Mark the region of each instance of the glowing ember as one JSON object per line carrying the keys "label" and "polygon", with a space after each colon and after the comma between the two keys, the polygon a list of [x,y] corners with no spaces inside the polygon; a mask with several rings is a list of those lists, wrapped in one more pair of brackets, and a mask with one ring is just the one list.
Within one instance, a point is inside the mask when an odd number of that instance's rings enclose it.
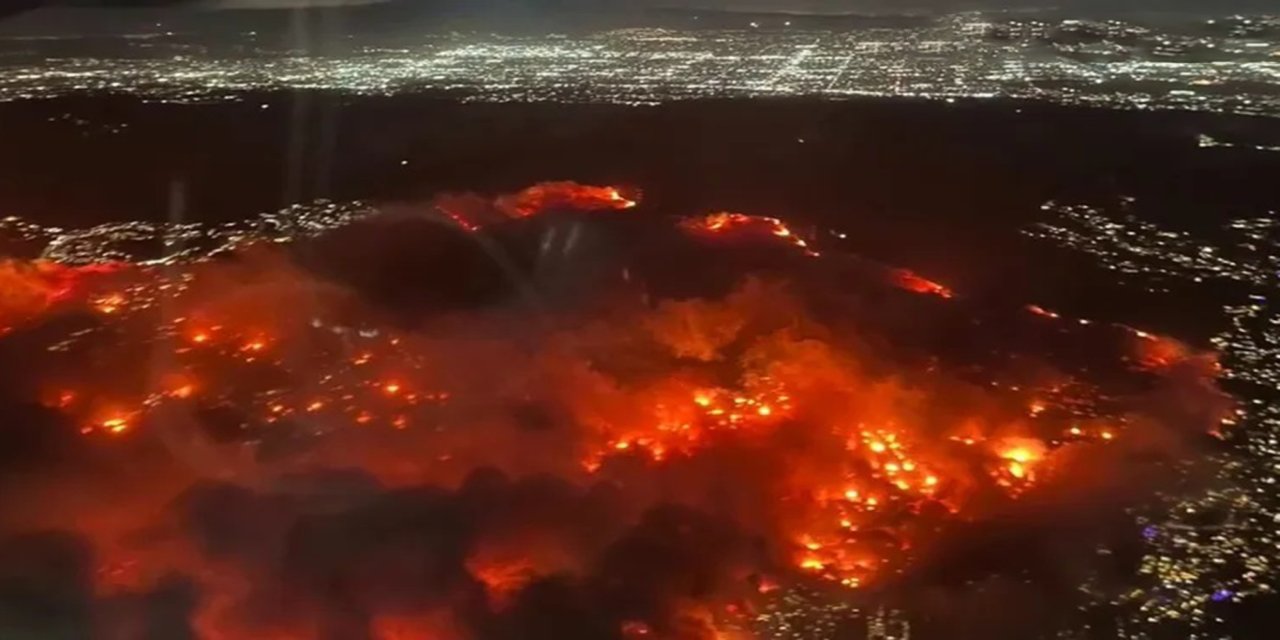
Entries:
{"label": "glowing ember", "polygon": [[113,293],[99,298],[94,301],[94,307],[101,313],[110,315],[118,311],[125,305],[126,301],[123,295],[117,293]]}
{"label": "glowing ember", "polygon": [[124,433],[130,428],[129,420],[125,417],[111,417],[101,421],[99,425],[102,430],[110,434],[116,435]]}

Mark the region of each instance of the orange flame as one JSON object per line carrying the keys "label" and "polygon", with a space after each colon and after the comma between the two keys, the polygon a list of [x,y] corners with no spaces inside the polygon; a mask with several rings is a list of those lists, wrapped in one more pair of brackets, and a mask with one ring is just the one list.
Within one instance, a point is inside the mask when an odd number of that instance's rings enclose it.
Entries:
{"label": "orange flame", "polygon": [[895,282],[900,288],[917,293],[934,295],[948,299],[954,297],[954,293],[948,288],[940,284],[925,278],[909,270],[898,270],[894,272]]}
{"label": "orange flame", "polygon": [[570,181],[545,182],[526,189],[512,196],[503,197],[498,200],[498,207],[508,215],[515,218],[524,218],[557,209],[570,209],[582,211],[611,210],[620,210],[633,208],[638,204],[635,200],[627,199],[617,188],[585,185]]}

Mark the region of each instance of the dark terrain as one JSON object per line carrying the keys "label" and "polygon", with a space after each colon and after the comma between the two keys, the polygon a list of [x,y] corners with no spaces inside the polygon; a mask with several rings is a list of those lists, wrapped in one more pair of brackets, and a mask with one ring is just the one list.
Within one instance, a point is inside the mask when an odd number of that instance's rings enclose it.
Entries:
{"label": "dark terrain", "polygon": [[232,220],[313,198],[423,201],[436,191],[508,192],[541,180],[565,179],[642,188],[647,211],[733,210],[786,218],[800,228],[834,228],[848,233],[847,247],[870,257],[918,269],[965,294],[1015,302],[1035,301],[1080,313],[1123,318],[1195,338],[1210,331],[1184,309],[1158,308],[1120,292],[1080,256],[1060,254],[1016,234],[1048,199],[1110,204],[1123,195],[1137,197],[1137,212],[1175,227],[1212,228],[1231,217],[1280,209],[1280,153],[1237,148],[1198,148],[1197,134],[1243,144],[1280,145],[1280,121],[1175,112],[1116,112],[1005,102],[933,103],[906,101],[739,101],[675,103],[651,108],[552,104],[462,104],[446,97],[425,95],[376,98],[304,93],[245,96],[239,101],[196,105],[150,103],[127,97],[85,97],[0,104],[0,128],[7,132],[0,158],[0,212],[50,224],[76,226],[114,220],[166,218],[175,184],[185,193],[185,220]]}

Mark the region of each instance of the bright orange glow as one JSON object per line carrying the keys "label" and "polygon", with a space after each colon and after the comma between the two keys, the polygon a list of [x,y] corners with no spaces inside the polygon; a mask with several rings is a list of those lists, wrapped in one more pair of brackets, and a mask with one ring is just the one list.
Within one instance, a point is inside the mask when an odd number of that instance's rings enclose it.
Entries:
{"label": "bright orange glow", "polygon": [[1151,370],[1162,370],[1187,361],[1193,357],[1190,348],[1178,341],[1168,337],[1158,336],[1142,331],[1133,332],[1140,338],[1134,345],[1139,366]]}
{"label": "bright orange glow", "polygon": [[515,558],[502,557],[492,554],[471,557],[467,562],[467,568],[475,578],[483,584],[490,598],[499,606],[503,606],[538,574],[531,559],[517,557]]}
{"label": "bright orange glow", "polygon": [[500,198],[497,203],[498,208],[511,217],[523,218],[558,209],[569,209],[582,211],[619,210],[634,208],[639,203],[623,196],[617,188],[585,185],[574,182],[547,182],[532,186],[514,195]]}
{"label": "bright orange glow", "polygon": [[[0,259],[0,326],[2,333],[31,320],[55,306],[89,292],[125,269],[127,265],[113,263],[77,266],[68,266],[44,260],[25,261],[10,259]],[[108,315],[118,310],[125,301],[121,295],[119,304],[106,304],[112,310],[103,312]],[[97,310],[102,311],[101,305],[91,303]]]}
{"label": "bright orange glow", "polygon": [[780,219],[762,216],[755,216],[737,213],[721,212],[699,217],[686,218],[680,224],[681,228],[693,234],[715,237],[731,236],[773,238],[782,238],[788,244],[799,249],[807,255],[818,257],[818,252],[811,249],[806,241],[797,235]]}
{"label": "bright orange glow", "polygon": [[822,571],[825,567],[822,561],[816,558],[810,557],[803,559],[800,563],[800,568],[810,571]]}
{"label": "bright orange glow", "polygon": [[901,288],[917,293],[935,295],[944,298],[951,298],[955,295],[950,289],[940,284],[927,279],[909,270],[898,270],[894,272],[895,282]]}
{"label": "bright orange glow", "polygon": [[100,427],[109,434],[118,435],[124,433],[130,428],[130,424],[128,418],[123,416],[115,416],[104,419],[100,423]]}
{"label": "bright orange glow", "polygon": [[[732,604],[734,614],[752,613],[751,576],[768,570],[776,579],[758,581],[762,594],[789,580],[862,588],[905,573],[948,529],[946,519],[979,523],[1016,503],[1052,494],[1075,458],[1125,435],[1127,413],[1107,412],[1129,400],[1082,373],[1065,373],[1051,360],[989,371],[925,351],[930,342],[900,346],[875,331],[904,317],[899,308],[863,309],[896,303],[917,314],[921,306],[961,305],[899,293],[873,264],[867,299],[847,319],[828,298],[811,303],[810,281],[771,271],[711,297],[664,298],[639,274],[597,304],[545,309],[528,336],[502,305],[405,323],[345,287],[307,281],[291,264],[282,278],[248,258],[234,265],[235,292],[200,283],[225,283],[225,265],[178,266],[141,275],[25,265],[8,275],[24,290],[0,294],[0,320],[29,321],[62,308],[78,315],[97,308],[93,338],[80,341],[86,373],[42,368],[33,396],[84,432],[84,447],[102,447],[104,458],[134,449],[164,451],[176,430],[151,428],[195,416],[194,438],[208,432],[217,459],[207,472],[245,477],[273,487],[276,474],[354,467],[389,489],[437,487],[441,496],[501,497],[503,488],[535,477],[555,480],[535,487],[572,507],[509,506],[515,515],[464,512],[473,520],[519,521],[509,538],[487,532],[457,542],[466,566],[467,599],[499,611],[535,579],[568,575],[567,584],[599,584],[595,565],[608,540],[590,540],[627,530],[674,495],[691,510],[724,510],[767,546],[768,563],[733,569],[745,596]],[[806,275],[821,273],[802,231],[774,218],[719,213],[680,221],[680,246],[724,250],[750,239],[752,252]],[[510,221],[569,208],[619,212],[637,204],[617,188],[554,183],[526,190],[478,213],[459,207],[460,224],[552,228],[539,222]],[[1148,334],[1116,369],[1147,392],[1167,369],[1198,355]],[[406,640],[446,630],[439,620],[397,616],[397,612],[368,612],[373,640]],[[163,569],[140,559],[111,557],[102,582],[139,590]],[[256,576],[221,577],[216,566],[173,566],[211,594]],[[910,271],[895,271],[891,284],[945,300],[953,292]],[[585,535],[559,520],[578,520],[580,490],[626,507],[583,514]],[[154,282],[176,283],[162,313],[142,313]],[[316,637],[308,628],[273,635],[209,631],[210,640]],[[623,636],[667,635],[669,621],[623,622]],[[161,472],[145,482],[180,492],[197,472],[183,469],[175,481]],[[373,557],[367,570],[397,572],[397,558]],[[219,605],[202,604],[198,618],[205,621]],[[123,347],[104,346],[118,329]],[[707,606],[722,615],[727,602]],[[1032,321],[1015,306],[1018,322]],[[1124,349],[1135,339],[1120,332]],[[341,576],[359,584],[367,575]]]}
{"label": "bright orange glow", "polygon": [[611,187],[607,187],[608,197],[610,201],[616,203],[623,209],[637,207],[637,202],[626,198],[615,188]]}
{"label": "bright orange glow", "polygon": [[94,302],[95,309],[101,313],[109,315],[117,312],[125,305],[126,301],[124,296],[118,293],[113,293],[98,298]]}
{"label": "bright orange glow", "polygon": [[1033,460],[1033,454],[1029,450],[1021,448],[1016,448],[1002,453],[1002,457],[1020,463],[1026,463]]}
{"label": "bright orange glow", "polygon": [[997,451],[999,457],[1005,461],[1004,471],[1013,479],[1020,482],[1026,482],[1034,479],[1034,468],[1047,455],[1047,449],[1043,442],[1029,438],[1007,438],[1001,442]]}

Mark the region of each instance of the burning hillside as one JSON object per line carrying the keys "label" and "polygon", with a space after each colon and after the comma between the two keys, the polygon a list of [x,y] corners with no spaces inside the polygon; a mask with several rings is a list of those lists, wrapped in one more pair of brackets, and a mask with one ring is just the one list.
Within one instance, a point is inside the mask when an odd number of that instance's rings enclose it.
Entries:
{"label": "burning hillside", "polygon": [[[5,543],[0,592],[43,603],[58,615],[0,614],[0,630],[78,624],[102,637],[289,638],[708,638],[747,634],[756,601],[798,582],[857,592],[891,584],[945,540],[953,523],[982,521],[1079,481],[1090,459],[1113,461],[1133,441],[1150,456],[1152,434],[1192,435],[1216,428],[1226,403],[1212,383],[1212,357],[1120,327],[1085,326],[1067,331],[1057,313],[1012,309],[993,336],[952,291],[919,275],[818,251],[780,220],[725,213],[672,220],[649,213],[617,189],[550,182],[507,197],[446,196],[429,207],[399,207],[292,245],[275,242],[185,261],[77,268],[10,263],[5,278],[17,282],[0,322],[18,328],[3,339],[8,404],[42,429],[76,434],[71,439],[39,438],[28,458],[50,460],[3,478]],[[1147,410],[1161,393],[1177,393],[1178,405]]]}

